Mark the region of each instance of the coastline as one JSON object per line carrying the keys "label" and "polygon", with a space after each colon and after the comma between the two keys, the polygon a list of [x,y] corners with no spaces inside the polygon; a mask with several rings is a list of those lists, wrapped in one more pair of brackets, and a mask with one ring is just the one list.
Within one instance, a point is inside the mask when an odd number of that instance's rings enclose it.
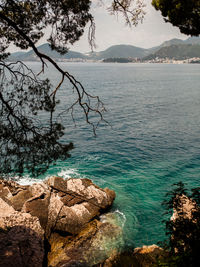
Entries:
{"label": "coastline", "polygon": [[31,185],[21,185],[13,181],[4,180],[0,179],[0,228],[1,266],[14,266],[13,263],[19,267],[25,266],[38,267],[47,266],[51,267],[66,266],[97,266],[101,267],[118,266],[127,266],[127,262],[136,266],[151,266],[156,262],[158,258],[163,257],[163,250],[155,245],[124,251],[123,229],[117,222],[116,214],[109,212],[115,198],[115,192],[107,188],[103,189],[93,184],[91,180],[87,179],[74,179],[72,178],[65,180],[59,177],[50,177],[46,181],[35,183]]}

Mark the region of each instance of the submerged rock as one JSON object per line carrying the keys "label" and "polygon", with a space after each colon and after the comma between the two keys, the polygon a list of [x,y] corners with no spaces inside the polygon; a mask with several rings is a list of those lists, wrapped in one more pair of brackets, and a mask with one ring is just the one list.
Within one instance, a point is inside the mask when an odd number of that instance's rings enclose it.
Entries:
{"label": "submerged rock", "polygon": [[92,266],[97,264],[103,261],[110,256],[117,247],[122,246],[123,239],[122,236],[122,229],[115,225],[108,223],[103,223],[95,219],[91,222],[77,235],[73,236],[69,235],[64,237],[56,233],[52,234],[50,239],[51,249],[48,255],[49,266],[55,267],[62,266]]}
{"label": "submerged rock", "polygon": [[169,255],[161,248],[155,245],[150,245],[152,246],[145,246],[134,249],[134,251],[127,251],[120,253],[114,253],[107,259],[102,263],[96,266],[97,267],[147,267],[151,267],[158,266],[158,262]]}

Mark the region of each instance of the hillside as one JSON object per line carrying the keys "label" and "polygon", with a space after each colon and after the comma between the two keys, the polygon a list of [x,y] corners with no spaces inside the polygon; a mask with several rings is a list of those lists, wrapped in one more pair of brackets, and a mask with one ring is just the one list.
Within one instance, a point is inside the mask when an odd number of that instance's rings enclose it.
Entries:
{"label": "hillside", "polygon": [[159,50],[154,53],[147,56],[142,59],[145,60],[151,60],[157,58],[166,58],[179,60],[196,57],[200,57],[200,45],[196,44],[192,45],[193,44],[181,44],[177,45],[172,45],[160,48]]}
{"label": "hillside", "polygon": [[184,41],[186,44],[199,44],[200,46],[200,37],[190,37]]}
{"label": "hillside", "polygon": [[[51,50],[50,46],[48,44],[44,44],[40,46],[39,45],[38,49],[40,52],[45,54],[55,59],[55,60],[74,59],[80,59],[97,60],[101,60],[109,58],[140,58],[145,56],[149,54],[148,50],[146,49],[141,48],[129,45],[118,45],[112,46],[105,50],[100,52],[92,52],[88,54],[90,55],[85,55],[81,53],[72,51],[68,51],[68,53],[64,55],[60,55],[57,51]],[[18,52],[11,54],[11,55],[8,60],[12,60],[31,61],[37,61],[38,59],[36,55],[34,53],[32,49],[31,51],[27,52]]]}
{"label": "hillside", "polygon": [[[88,57],[83,54],[78,52],[72,51],[67,51],[69,52],[63,55],[60,54],[54,50],[52,50],[50,46],[46,43],[38,47],[38,49],[40,52],[45,54],[51,57],[56,60],[71,59],[77,59],[77,58],[81,59],[85,59]],[[8,59],[8,60],[12,60],[31,61],[37,61],[38,59],[33,50],[28,51],[30,52],[18,52],[11,54],[11,55]]]}
{"label": "hillside", "polygon": [[[47,43],[40,46],[38,48],[39,51],[46,54],[51,57],[55,60],[72,60],[76,59],[85,60],[101,60],[117,58],[142,58],[146,60],[153,59],[157,57],[168,58],[183,59],[193,57],[200,57],[199,51],[200,41],[200,37],[190,37],[185,40],[177,39],[173,39],[163,42],[161,45],[147,49],[142,48],[131,45],[116,45],[112,46],[105,50],[100,52],[92,52],[85,54],[73,51],[68,51],[68,53],[61,55],[57,52],[51,49]],[[38,59],[32,50],[28,52],[17,52],[12,54],[8,59],[10,61],[20,60],[23,61],[37,61]]]}
{"label": "hillside", "polygon": [[89,57],[92,59],[100,60],[108,58],[139,58],[143,57],[148,54],[148,53],[147,49],[137,47],[130,45],[114,45],[116,46],[112,46],[105,50],[100,52],[94,52],[89,54]]}
{"label": "hillside", "polygon": [[164,42],[160,45],[155,47],[153,47],[149,49],[148,50],[149,54],[152,54],[156,52],[162,48],[165,47],[169,46],[174,45],[184,44],[184,41],[180,39],[175,38]]}

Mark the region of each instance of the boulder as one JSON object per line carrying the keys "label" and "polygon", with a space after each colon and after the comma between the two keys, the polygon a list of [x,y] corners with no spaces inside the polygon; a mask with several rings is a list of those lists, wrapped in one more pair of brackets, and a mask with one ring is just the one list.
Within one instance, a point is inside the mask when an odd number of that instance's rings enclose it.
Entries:
{"label": "boulder", "polygon": [[12,267],[16,266],[21,267],[28,266],[42,267],[43,262],[44,258],[44,246],[43,242],[44,236],[44,231],[41,227],[38,218],[34,217],[27,213],[15,211],[13,207],[7,204],[4,200],[0,198],[0,261],[0,266],[7,266]]}
{"label": "boulder", "polygon": [[24,186],[20,185],[13,181],[5,180],[0,179],[0,197],[9,204],[11,204],[14,208],[15,210],[20,211],[25,201],[31,197],[33,197],[32,196],[29,190],[28,191],[29,186]]}
{"label": "boulder", "polygon": [[95,185],[88,179],[71,179],[65,180],[59,177],[50,177],[46,182],[47,185],[52,188],[52,192],[50,197],[48,218],[48,222],[46,230],[46,235],[49,236],[52,231],[58,231],[67,232],[72,234],[76,234],[90,221],[95,217],[100,214],[100,211],[109,207],[110,207],[115,197],[114,191],[107,189],[103,190]]}
{"label": "boulder", "polygon": [[167,256],[168,253],[158,246],[156,245],[152,245],[148,246],[144,246],[139,248],[135,248],[133,254],[133,262],[136,264],[133,266],[144,267],[148,267],[157,265],[160,260]]}
{"label": "boulder", "polygon": [[100,214],[101,211],[111,206],[115,196],[114,191],[107,189],[102,189],[92,183],[92,181],[88,179],[71,179],[65,180],[59,177],[50,177],[48,180],[28,186],[22,186],[15,183],[17,182],[0,180],[0,196],[17,211],[21,211],[25,213],[29,213],[33,216],[36,216],[39,220],[42,227],[45,231],[47,238],[51,233],[53,231],[59,231],[68,232],[72,234],[78,233],[84,225],[90,221],[91,219]]}
{"label": "boulder", "polygon": [[[0,221],[2,217],[6,217],[14,213],[15,213],[15,211],[13,207],[11,206],[1,198],[0,199]],[[2,229],[1,223],[0,226]]]}
{"label": "boulder", "polygon": [[74,263],[84,266],[91,266],[100,262],[109,256],[116,246],[116,241],[120,236],[122,241],[122,232],[120,227],[109,221],[102,221],[98,220],[98,216],[112,205],[115,198],[115,192],[107,188],[102,189],[94,184],[88,179],[71,179],[65,180],[59,177],[52,177],[45,181],[27,186],[22,186],[12,181],[8,181],[0,180],[0,239],[1,243],[0,250],[0,266],[7,266],[41,266],[45,255],[43,241],[45,237],[50,243],[51,247],[51,251],[48,257],[50,262],[48,266],[60,266],[64,261],[65,266],[73,266]]}
{"label": "boulder", "polygon": [[13,196],[10,197],[9,200],[11,204],[14,208],[17,211],[21,211],[22,208],[25,202],[32,197],[32,195],[30,191],[28,190],[30,189],[26,189],[24,190],[18,191],[18,193]]}
{"label": "boulder", "polygon": [[0,266],[3,267],[7,266],[12,267],[25,267],[23,266],[30,267],[42,267],[44,259],[44,251],[43,240],[38,237],[37,233],[21,225],[17,225],[19,226],[14,226],[4,231],[1,228],[0,233]]}
{"label": "boulder", "polygon": [[126,266],[133,267],[151,267],[158,266],[158,262],[168,256],[168,254],[161,248],[155,245],[150,245],[152,246],[145,246],[133,249],[135,250],[133,251],[127,251],[119,253],[114,253],[107,259],[102,263],[96,266],[97,267],[119,267],[117,266],[124,267],[128,267]]}
{"label": "boulder", "polygon": [[29,191],[32,197],[26,200],[24,204],[23,203],[22,211],[28,213],[29,213],[33,216],[34,216],[38,217],[41,225],[45,232],[48,224],[49,205],[50,201],[50,197],[51,193],[49,189],[45,183],[36,183],[38,184],[34,184],[29,187]]}
{"label": "boulder", "polygon": [[34,232],[42,239],[43,239],[44,233],[44,231],[41,226],[38,218],[36,217],[34,217],[27,213],[23,213],[21,212],[15,211],[13,207],[8,205],[5,201],[0,198],[0,229],[4,231],[11,228],[15,226],[22,226],[26,228],[28,228]]}
{"label": "boulder", "polygon": [[93,218],[97,215],[99,214],[99,209],[95,206],[89,203],[85,202],[71,206],[69,207],[65,205],[57,194],[53,193],[50,200],[49,207],[48,228],[48,234],[49,232],[58,230],[63,232],[67,232],[73,234],[80,232],[81,228]]}
{"label": "boulder", "polygon": [[[85,201],[86,201],[96,206],[100,209],[104,209],[107,208],[112,205],[113,201],[115,198],[115,192],[107,188],[106,189],[102,189],[94,184],[93,184],[91,180],[87,179],[74,179],[72,178],[65,180],[59,177],[50,177],[46,182],[51,188],[57,191],[64,193],[69,197],[69,196],[73,199],[74,199],[75,204]],[[62,200],[65,201],[65,199]]]}
{"label": "boulder", "polygon": [[12,195],[8,187],[6,186],[2,186],[4,185],[0,183],[0,197],[3,199],[12,197]]}
{"label": "boulder", "polygon": [[2,197],[1,194],[1,188],[5,188],[7,187],[12,195],[16,195],[19,191],[27,189],[29,187],[28,185],[26,186],[20,185],[14,181],[10,180],[8,180],[0,179],[0,197]]}

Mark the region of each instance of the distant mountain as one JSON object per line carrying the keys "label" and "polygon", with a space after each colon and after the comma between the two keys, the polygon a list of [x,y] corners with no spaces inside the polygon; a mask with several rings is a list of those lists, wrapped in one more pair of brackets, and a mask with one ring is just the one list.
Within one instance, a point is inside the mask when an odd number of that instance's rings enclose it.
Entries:
{"label": "distant mountain", "polygon": [[165,47],[173,45],[191,44],[200,44],[200,37],[189,37],[188,39],[184,40],[175,38],[164,42],[160,45],[155,47],[153,47],[149,49],[148,50],[149,54],[151,54],[157,51],[163,47]]}
{"label": "distant mountain", "polygon": [[174,45],[184,44],[184,40],[179,39],[175,38],[170,40],[169,40],[162,43],[161,46],[161,47],[165,47],[169,46]]}
{"label": "distant mountain", "polygon": [[[162,55],[166,57],[173,58],[182,59],[192,57],[198,57],[200,56],[199,51],[199,47],[197,46],[192,46],[192,47],[189,45],[200,45],[200,37],[189,37],[188,39],[184,40],[179,39],[175,38],[164,42],[159,46],[148,49],[141,48],[130,45],[118,45],[112,46],[105,50],[97,53],[90,54],[90,57],[97,60],[116,58],[144,58],[149,56],[151,57],[158,57]],[[151,55],[155,53],[155,55],[153,56]]]}
{"label": "distant mountain", "polygon": [[116,46],[112,46],[105,50],[100,52],[94,52],[89,54],[89,57],[93,59],[100,60],[108,58],[139,58],[143,57],[148,54],[149,54],[147,49],[137,47],[130,45],[114,45]]}
{"label": "distant mountain", "polygon": [[181,60],[184,59],[196,57],[200,57],[200,45],[196,44],[185,44],[185,41],[184,44],[174,45],[166,46],[161,48],[157,51],[143,58],[143,60],[151,60],[157,58],[165,58]]}
{"label": "distant mountain", "polygon": [[[71,59],[85,59],[88,57],[83,54],[78,52],[73,51],[69,51],[66,54],[62,55],[56,51],[51,49],[51,48],[48,43],[47,43],[37,47],[39,51],[40,52],[45,54],[56,60]],[[35,54],[33,50],[28,51],[30,52],[18,52],[11,54],[11,56],[7,59],[9,60],[13,60],[30,61],[35,61],[39,60],[37,56]]]}
{"label": "distant mountain", "polygon": [[[68,51],[68,53],[61,55],[56,51],[51,49],[48,43],[39,46],[38,49],[39,51],[49,56],[55,60],[69,60],[74,59],[89,60],[102,60],[116,58],[143,58],[147,59],[159,57],[164,57],[182,59],[190,57],[200,57],[199,53],[200,37],[190,37],[186,40],[176,39],[172,39],[164,42],[159,46],[153,47],[149,49],[146,49],[130,45],[116,45],[112,46],[105,50],[100,52],[93,52],[86,55],[78,52],[72,51]],[[12,54],[7,60],[13,61],[17,60],[26,61],[35,61],[39,60],[32,50],[28,52],[17,52]]]}
{"label": "distant mountain", "polygon": [[189,44],[199,44],[200,46],[200,37],[190,37],[184,41],[184,43]]}
{"label": "distant mountain", "polygon": [[14,52],[16,53],[12,53],[8,58],[9,61],[14,61],[19,60],[24,56],[25,52]]}
{"label": "distant mountain", "polygon": [[25,52],[23,52],[19,51],[19,52],[12,53],[12,56],[15,57],[21,56],[25,54]]}
{"label": "distant mountain", "polygon": [[153,47],[149,49],[148,50],[149,54],[155,53],[157,51],[164,47],[171,46],[171,45],[175,45],[184,44],[184,40],[179,39],[175,38],[164,42],[160,45],[155,47]]}
{"label": "distant mountain", "polygon": [[[145,56],[149,54],[148,50],[146,49],[141,48],[129,45],[118,45],[112,46],[105,50],[100,52],[92,52],[87,55],[77,52],[72,51],[68,51],[68,53],[61,55],[57,52],[56,51],[51,49],[49,45],[50,44],[44,44],[40,46],[39,45],[38,49],[40,52],[45,54],[51,57],[56,60],[73,59],[79,59],[98,60],[102,60],[108,58],[140,58]],[[12,60],[31,61],[37,61],[38,59],[32,49],[31,51],[27,52],[19,52],[11,54],[11,55],[8,60]]]}

